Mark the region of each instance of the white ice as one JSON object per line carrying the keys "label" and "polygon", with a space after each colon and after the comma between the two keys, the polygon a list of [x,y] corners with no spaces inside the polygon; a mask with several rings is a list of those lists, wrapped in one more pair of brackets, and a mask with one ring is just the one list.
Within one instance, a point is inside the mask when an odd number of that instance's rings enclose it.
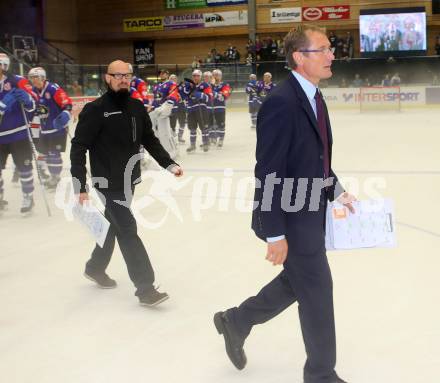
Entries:
{"label": "white ice", "polygon": [[[169,292],[171,299],[155,309],[139,307],[119,249],[115,251],[107,273],[118,281],[118,289],[102,291],[81,275],[94,242],[78,223],[66,221],[63,211],[55,207],[51,193],[52,219],[46,216],[40,190],[35,192],[37,206],[32,217],[22,218],[18,212],[22,193],[10,185],[11,168],[4,171],[9,209],[0,220],[0,381],[7,383],[111,383],[127,382],[192,383],[301,383],[305,353],[295,304],[269,323],[254,328],[245,345],[249,365],[242,371],[236,370],[226,357],[222,339],[213,328],[212,317],[215,312],[238,304],[247,297],[256,293],[281,270],[265,261],[265,245],[255,237],[250,228],[250,212],[241,212],[234,206],[237,201],[244,203],[253,196],[249,188],[244,199],[235,191],[241,178],[252,176],[254,162],[255,134],[246,112],[230,112],[227,117],[227,134],[224,149],[189,156],[182,150],[181,162],[188,183],[174,193],[177,207],[158,230],[139,226],[139,233],[150,255],[161,290]],[[439,225],[440,155],[440,111],[424,109],[376,115],[331,110],[334,136],[334,170],[354,187],[353,177],[362,183],[359,198],[366,198],[365,182],[384,180],[387,186],[379,191],[396,202],[398,248],[335,252],[329,253],[334,283],[338,352],[337,371],[342,377],[353,383],[438,383],[440,379],[440,229]],[[225,167],[234,169],[231,197],[218,195],[214,206],[201,211],[200,221],[194,214],[194,189],[203,182],[211,187],[220,187]],[[151,222],[160,220],[166,212],[166,205],[154,198],[141,212],[143,218]],[[149,195],[151,182],[147,179],[136,191],[137,199]]]}

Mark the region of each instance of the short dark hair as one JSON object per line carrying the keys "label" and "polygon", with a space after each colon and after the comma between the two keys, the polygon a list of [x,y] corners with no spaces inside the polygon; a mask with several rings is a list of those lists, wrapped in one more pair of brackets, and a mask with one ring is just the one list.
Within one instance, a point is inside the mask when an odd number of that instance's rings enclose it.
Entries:
{"label": "short dark hair", "polygon": [[310,44],[307,32],[317,32],[325,34],[325,30],[317,26],[309,24],[302,24],[297,27],[290,30],[284,39],[284,46],[286,54],[286,59],[290,68],[294,70],[297,66],[297,64],[293,58],[292,54],[300,50],[308,48]]}

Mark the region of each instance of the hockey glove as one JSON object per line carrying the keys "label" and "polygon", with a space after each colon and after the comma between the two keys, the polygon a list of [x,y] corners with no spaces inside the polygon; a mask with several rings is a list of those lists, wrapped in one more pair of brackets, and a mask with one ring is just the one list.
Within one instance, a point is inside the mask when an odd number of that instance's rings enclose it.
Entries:
{"label": "hockey glove", "polygon": [[195,98],[200,101],[205,102],[209,101],[207,99],[207,95],[204,93],[199,91],[195,91],[194,94]]}
{"label": "hockey glove", "polygon": [[16,89],[14,88],[6,94],[0,102],[0,114],[2,115],[14,105],[17,100],[15,96]]}
{"label": "hockey glove", "polygon": [[62,111],[53,121],[53,125],[55,129],[60,130],[61,130],[66,127],[70,120],[70,113],[67,111]]}
{"label": "hockey glove", "polygon": [[216,93],[216,97],[218,101],[219,100],[221,102],[223,102],[225,99],[223,94],[221,93]]}
{"label": "hockey glove", "polygon": [[21,103],[27,109],[31,109],[33,106],[33,100],[31,95],[22,89],[17,88],[16,90],[15,88],[14,96],[16,100],[17,101]]}

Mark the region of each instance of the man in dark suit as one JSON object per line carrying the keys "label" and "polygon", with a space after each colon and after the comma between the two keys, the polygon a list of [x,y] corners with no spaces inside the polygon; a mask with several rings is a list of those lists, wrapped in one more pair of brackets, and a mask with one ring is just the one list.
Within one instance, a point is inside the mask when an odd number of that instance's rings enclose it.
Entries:
{"label": "man in dark suit", "polygon": [[304,369],[304,383],[343,383],[335,372],[336,356],[336,346],[331,274],[326,256],[325,241],[325,217],[327,201],[337,199],[353,212],[352,202],[355,198],[344,191],[331,167],[332,145],[331,128],[326,106],[318,87],[319,80],[331,78],[331,65],[334,58],[329,40],[321,29],[313,26],[304,25],[286,34],[285,47],[289,67],[293,69],[286,80],[273,91],[263,104],[258,116],[257,128],[255,208],[253,214],[252,227],[258,237],[267,242],[267,260],[276,265],[283,265],[282,272],[255,296],[249,298],[237,307],[215,314],[214,322],[218,332],[224,336],[227,354],[234,365],[239,369],[243,369],[247,363],[243,345],[253,326],[270,320],[292,304],[298,301],[300,321],[307,357]]}

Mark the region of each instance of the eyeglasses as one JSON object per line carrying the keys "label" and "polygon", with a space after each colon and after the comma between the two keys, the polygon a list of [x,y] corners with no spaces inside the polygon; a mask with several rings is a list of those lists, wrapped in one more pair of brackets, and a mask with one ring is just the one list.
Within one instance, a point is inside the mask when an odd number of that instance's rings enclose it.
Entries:
{"label": "eyeglasses", "polygon": [[299,50],[299,52],[306,53],[319,53],[326,54],[333,53],[331,48],[327,47],[323,47],[325,48],[315,49],[307,49]]}
{"label": "eyeglasses", "polygon": [[109,75],[118,80],[122,80],[124,78],[128,80],[129,80],[133,77],[133,73],[106,73]]}

